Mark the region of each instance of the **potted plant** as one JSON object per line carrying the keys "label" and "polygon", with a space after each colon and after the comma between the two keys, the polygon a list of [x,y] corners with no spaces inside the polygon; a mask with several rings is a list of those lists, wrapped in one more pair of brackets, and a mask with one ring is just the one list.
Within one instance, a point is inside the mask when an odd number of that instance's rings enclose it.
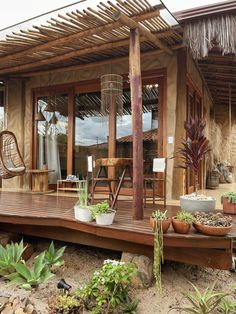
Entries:
{"label": "potted plant", "polygon": [[188,233],[192,224],[194,220],[194,216],[191,213],[184,210],[182,210],[178,212],[176,216],[172,217],[172,224],[173,228],[176,233],[184,234]]}
{"label": "potted plant", "polygon": [[113,222],[115,215],[116,211],[115,210],[110,208],[109,204],[107,201],[103,201],[105,202],[98,203],[92,206],[92,214],[95,219],[96,219],[96,223],[99,225],[111,225]]}
{"label": "potted plant", "polygon": [[209,144],[209,140],[205,137],[204,133],[204,129],[206,124],[202,119],[198,118],[194,119],[190,118],[189,122],[185,121],[184,126],[186,133],[186,138],[182,142],[182,146],[178,149],[175,157],[180,157],[182,163],[178,167],[192,171],[194,175],[194,191],[196,192],[190,195],[185,195],[180,197],[180,205],[182,209],[187,210],[193,211],[200,210],[205,210],[209,211],[215,209],[215,198],[203,196],[199,197],[197,193],[198,185],[198,179],[200,168],[201,162],[206,154],[211,149]]}
{"label": "potted plant", "polygon": [[222,195],[223,211],[224,213],[231,214],[236,214],[236,192],[227,192]]}
{"label": "potted plant", "polygon": [[164,263],[163,246],[163,233],[166,233],[171,223],[171,219],[167,217],[166,212],[168,211],[164,211],[158,210],[154,212],[153,212],[151,217],[150,218],[150,222],[152,226],[154,234],[154,257],[153,272],[157,287],[161,290],[161,264]]}
{"label": "potted plant", "polygon": [[232,227],[232,218],[233,217],[224,215],[220,212],[216,213],[197,212],[194,214],[195,220],[193,223],[193,225],[198,232],[208,235],[213,235],[218,236],[225,235],[229,233]]}
{"label": "potted plant", "polygon": [[78,192],[79,196],[79,199],[75,205],[74,208],[75,219],[76,219],[83,222],[88,222],[92,221],[92,214],[90,206],[88,206],[88,196],[87,181],[84,183],[80,183],[80,188]]}

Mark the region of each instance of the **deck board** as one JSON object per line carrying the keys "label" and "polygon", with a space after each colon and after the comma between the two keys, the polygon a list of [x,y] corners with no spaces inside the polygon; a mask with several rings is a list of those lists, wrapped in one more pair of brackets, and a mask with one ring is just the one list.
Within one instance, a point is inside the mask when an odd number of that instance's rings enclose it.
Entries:
{"label": "deck board", "polygon": [[[146,208],[144,214],[144,220],[140,221],[133,221],[131,210],[132,205],[130,201],[122,201],[118,202],[118,208],[114,223],[110,226],[98,226],[95,222],[89,223],[85,223],[79,222],[74,219],[74,214],[73,207],[76,201],[75,197],[67,197],[14,192],[8,192],[0,191],[0,228],[6,229],[10,231],[16,230],[20,233],[47,237],[74,242],[107,248],[111,248],[120,250],[122,247],[131,251],[139,251],[140,245],[140,253],[153,249],[153,235],[149,220],[150,215],[153,210],[151,205]],[[173,231],[172,227],[164,236],[165,258],[178,261],[183,261],[197,265],[210,266],[218,268],[227,269],[231,267],[232,249],[232,239],[236,237],[236,228],[235,223],[236,219],[234,217],[234,225],[230,234],[224,237],[206,236],[198,233],[192,228],[189,234],[185,235],[178,234]],[[179,209],[178,206],[167,206],[169,216],[174,216]],[[218,262],[213,260],[218,258]],[[43,227],[46,227],[42,233]]]}

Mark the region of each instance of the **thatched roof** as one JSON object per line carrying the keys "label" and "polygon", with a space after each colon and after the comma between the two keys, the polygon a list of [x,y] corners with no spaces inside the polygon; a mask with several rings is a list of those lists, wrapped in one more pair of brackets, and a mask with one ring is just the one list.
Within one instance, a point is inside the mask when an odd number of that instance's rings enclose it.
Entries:
{"label": "thatched roof", "polygon": [[161,3],[155,6],[150,5],[149,0],[130,0],[126,1],[120,0],[113,0],[115,1],[101,2],[95,9],[89,8],[80,12],[80,3],[77,10],[53,17],[41,25],[34,25],[29,28],[14,32],[9,31],[5,38],[0,40],[0,76],[3,77],[7,75],[32,75],[36,72],[61,70],[66,69],[73,69],[77,66],[85,66],[88,64],[120,58],[128,56],[129,44],[129,29],[135,26],[140,27],[141,39],[141,52],[144,54],[150,54],[164,51],[172,55],[172,50],[178,48],[182,41],[181,27],[171,27],[161,13],[165,8]]}
{"label": "thatched roof", "polygon": [[229,105],[229,101],[234,105],[236,101],[236,95],[235,91],[236,85],[236,72],[235,68],[236,64],[236,1],[225,1],[216,4],[195,8],[188,10],[174,13],[174,15],[179,22],[183,26],[184,32],[184,42],[189,47],[192,54],[197,60],[199,66],[209,88],[215,104]]}

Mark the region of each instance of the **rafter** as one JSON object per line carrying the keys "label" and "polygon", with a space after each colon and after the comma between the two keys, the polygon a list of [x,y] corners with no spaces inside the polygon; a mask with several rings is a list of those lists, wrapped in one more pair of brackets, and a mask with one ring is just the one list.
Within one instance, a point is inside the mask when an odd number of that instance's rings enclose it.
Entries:
{"label": "rafter", "polygon": [[151,41],[153,43],[161,49],[166,52],[170,55],[173,55],[173,51],[157,37],[148,30],[143,26],[139,23],[133,19],[124,14],[119,11],[118,11],[113,14],[113,18],[115,21],[119,21],[124,25],[128,26],[131,30],[132,29],[138,28],[140,32],[141,35],[147,38],[147,40]]}

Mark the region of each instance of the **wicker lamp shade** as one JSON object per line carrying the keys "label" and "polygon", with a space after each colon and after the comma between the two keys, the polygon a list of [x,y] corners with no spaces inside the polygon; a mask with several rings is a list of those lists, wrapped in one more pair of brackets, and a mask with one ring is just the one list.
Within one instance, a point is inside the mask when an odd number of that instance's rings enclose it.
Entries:
{"label": "wicker lamp shade", "polygon": [[123,78],[121,75],[113,74],[108,74],[101,76],[101,110],[102,114],[107,115],[109,112],[109,108],[112,101],[112,98],[115,102],[117,109],[117,113],[120,115],[124,114],[123,113]]}

